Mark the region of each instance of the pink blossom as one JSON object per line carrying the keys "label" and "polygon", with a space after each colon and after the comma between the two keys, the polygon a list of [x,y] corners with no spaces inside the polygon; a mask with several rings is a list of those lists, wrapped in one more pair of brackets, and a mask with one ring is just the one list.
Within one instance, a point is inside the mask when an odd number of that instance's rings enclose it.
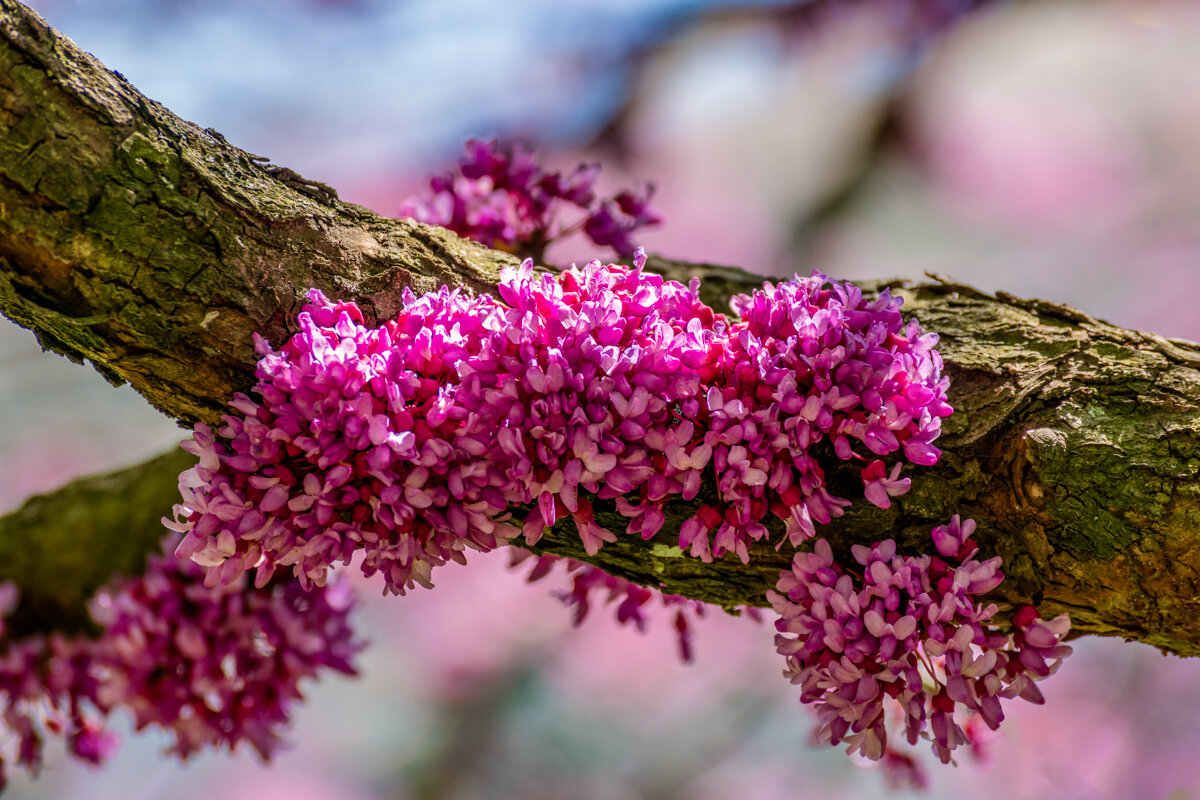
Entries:
{"label": "pink blossom", "polygon": [[[354,602],[344,582],[308,593],[290,579],[261,592],[250,589],[244,579],[210,588],[204,584],[202,567],[167,556],[153,556],[143,577],[112,581],[91,600],[88,608],[99,631],[96,637],[58,635],[5,639],[0,650],[0,705],[16,751],[4,755],[34,773],[39,768],[46,737],[62,736],[72,756],[93,764],[103,762],[119,743],[106,726],[107,717],[119,709],[131,713],[136,727],[159,726],[174,738],[171,752],[183,759],[201,748],[224,746],[232,750],[246,741],[266,760],[277,747],[292,705],[300,696],[298,682],[327,670],[355,674],[351,661],[362,645],[354,640],[347,619]],[[4,616],[12,610],[16,590],[9,584],[0,586]]]}
{"label": "pink blossom", "polygon": [[[386,591],[401,594],[416,585],[429,585],[435,567],[508,544],[520,532],[533,544],[544,527],[570,519],[590,555],[619,535],[597,524],[588,498],[616,500],[628,533],[649,539],[662,528],[667,503],[695,498],[707,478],[717,488],[715,501],[681,526],[679,544],[705,561],[730,552],[747,562],[750,543],[767,537],[769,514],[785,521],[787,541],[799,545],[850,503],[830,493],[813,449],[829,436],[839,459],[865,460],[855,446],[884,457],[903,450],[923,462],[936,455],[926,447],[950,412],[932,336],[901,317],[898,297],[865,300],[857,289],[814,274],[733,299],[744,319],[732,323],[700,302],[696,283],[686,287],[643,272],[644,254],[630,267],[594,263],[553,276],[533,273],[531,262],[503,274],[497,299],[444,289],[418,298],[408,293],[399,316],[369,329],[356,305],[331,301],[315,290],[298,318],[299,331],[278,351],[260,339],[255,399],[239,395],[218,431],[200,424],[187,447],[201,462],[180,478],[182,500],[170,525],[185,534],[177,553],[206,567],[209,584],[236,581],[248,569],[262,585],[283,568],[306,585],[322,586],[331,567],[361,551],[363,572],[384,574]],[[864,493],[878,505],[908,488],[900,463],[873,458],[863,472]]]}
{"label": "pink blossom", "polygon": [[460,162],[461,175],[435,175],[429,181],[429,195],[409,198],[400,208],[400,215],[447,228],[464,237],[541,261],[547,245],[580,230],[597,246],[610,248],[620,257],[632,257],[636,251],[632,234],[639,228],[661,224],[662,216],[650,203],[654,187],[647,185],[639,192],[624,190],[609,199],[597,198],[594,185],[600,166],[582,163],[569,175],[543,169],[530,151],[518,145],[502,146],[496,141],[469,140],[466,145],[467,157]]}
{"label": "pink blossom", "polygon": [[1042,702],[1034,682],[1053,673],[1072,649],[1060,642],[1071,626],[1065,615],[1045,623],[1028,605],[1016,612],[1014,634],[1003,634],[991,620],[997,607],[976,602],[976,597],[996,587],[1001,579],[998,558],[982,562],[972,558],[977,548],[968,539],[975,526],[956,517],[933,532],[936,548],[947,560],[934,556],[900,556],[892,540],[851,548],[857,567],[844,567],[835,561],[829,543],[819,538],[811,553],[796,553],[791,570],[782,573],[775,591],[767,594],[778,617],[776,647],[788,662],[784,674],[801,687],[801,701],[813,705],[821,722],[816,738],[834,745],[845,742],[849,750],[898,768],[905,758],[891,748],[883,705],[886,698],[902,711],[905,736],[910,744],[926,737],[941,760],[948,762],[955,747],[970,742],[962,727],[964,718],[976,715],[994,730],[1003,719],[1000,700],[1018,696],[1033,702]]}
{"label": "pink blossom", "polygon": [[908,491],[911,481],[907,478],[900,479],[899,476],[902,465],[898,463],[894,464],[890,474],[885,473],[884,463],[879,460],[873,460],[861,472],[865,488],[864,492],[866,499],[876,506],[886,509],[890,507],[890,497],[900,496]]}

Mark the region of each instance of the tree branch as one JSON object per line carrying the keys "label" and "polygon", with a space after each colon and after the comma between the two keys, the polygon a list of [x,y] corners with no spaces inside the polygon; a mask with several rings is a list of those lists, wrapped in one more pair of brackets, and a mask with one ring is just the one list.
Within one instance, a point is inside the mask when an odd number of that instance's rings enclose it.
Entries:
{"label": "tree branch", "polygon": [[446,284],[485,289],[494,286],[501,265],[517,263],[513,257],[464,241],[445,230],[384,217],[338,200],[331,192],[226,143],[220,133],[180,120],[48,27],[35,13],[11,0],[0,0],[0,307],[7,316],[36,333],[42,345],[76,360],[89,359],[111,382],[128,382],[168,416],[185,421],[216,420],[233,390],[246,388],[255,359],[249,334],[256,330],[273,339],[281,338],[308,288],[316,286],[333,296],[360,298],[366,314],[385,318],[397,311],[402,286],[421,292]]}
{"label": "tree branch", "polygon": [[[356,300],[376,319],[396,312],[402,285],[421,292],[443,283],[487,290],[512,257],[461,241],[448,232],[375,215],[225,143],[221,136],[178,119],[50,30],[35,14],[8,0],[0,0],[0,310],[36,333],[44,345],[77,359],[88,358],[110,379],[127,381],[165,413],[183,422],[216,421],[233,392],[252,384],[251,331],[282,342],[305,289],[315,285],[335,297]],[[903,547],[927,549],[929,529],[957,513],[976,518],[983,553],[1003,555],[1008,578],[995,595],[1004,604],[1036,602],[1045,617],[1068,609],[1078,631],[1137,639],[1179,654],[1200,655],[1200,345],[1119,329],[1063,306],[984,293],[945,280],[916,285],[895,284],[926,329],[940,333],[956,414],[947,421],[939,466],[912,470],[912,490],[885,511],[860,502],[828,529],[837,547],[894,536]],[[139,477],[124,485],[149,492],[128,508],[155,508],[135,537],[95,514],[95,536],[64,520],[68,494],[34,502],[0,522],[5,551],[25,559],[0,569],[30,595],[29,627],[53,617],[80,619],[79,603],[101,574],[130,568],[135,559],[113,545],[123,540],[133,553],[153,548],[156,520],[174,498],[173,487],[152,503],[152,484]],[[677,553],[670,537],[696,505],[678,504],[656,543],[625,536],[589,560],[618,575],[725,606],[759,603],[789,556],[760,546],[748,568],[730,557],[708,565]],[[675,278],[701,273],[710,304],[759,280],[739,270],[656,260],[653,267]],[[537,549],[583,558],[575,532],[557,529]],[[829,475],[834,492],[857,481],[856,470],[843,468]],[[98,503],[108,477],[81,494],[76,504]],[[623,523],[597,502],[599,521],[620,532]],[[148,469],[156,477],[174,474],[174,463]],[[46,585],[75,582],[78,592],[49,590]]]}
{"label": "tree branch", "polygon": [[0,581],[13,581],[21,589],[19,610],[6,622],[17,634],[55,630],[75,631],[88,627],[85,603],[95,592],[116,574],[135,575],[143,573],[147,554],[156,552],[167,533],[161,522],[178,500],[178,474],[195,464],[195,457],[177,449],[141,464],[115,472],[76,480],[50,493],[29,498],[20,508],[0,518]]}

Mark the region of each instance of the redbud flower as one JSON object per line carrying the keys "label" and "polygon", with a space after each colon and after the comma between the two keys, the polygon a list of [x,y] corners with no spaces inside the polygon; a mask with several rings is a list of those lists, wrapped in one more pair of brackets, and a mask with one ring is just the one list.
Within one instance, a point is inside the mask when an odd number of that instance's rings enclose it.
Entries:
{"label": "redbud flower", "polygon": [[867,467],[862,470],[861,475],[864,482],[864,492],[866,499],[878,507],[886,509],[890,507],[890,496],[900,496],[908,491],[911,481],[907,478],[899,478],[901,463],[894,464],[890,474],[885,473],[884,462],[876,459],[870,462]]}
{"label": "redbud flower", "polygon": [[776,646],[788,661],[784,674],[801,687],[801,701],[813,705],[820,721],[817,739],[888,763],[893,771],[904,764],[890,748],[885,705],[892,704],[902,712],[904,733],[910,745],[925,737],[944,763],[957,746],[971,743],[962,726],[965,715],[976,715],[994,730],[1004,718],[1000,700],[1018,696],[1039,704],[1043,697],[1034,682],[1053,673],[1072,649],[1060,642],[1071,626],[1065,614],[1046,623],[1027,605],[1014,616],[1015,633],[1004,635],[992,620],[998,608],[975,600],[1000,584],[999,557],[982,562],[972,558],[978,548],[968,540],[975,523],[954,517],[949,524],[935,529],[933,539],[940,556],[898,556],[893,540],[852,548],[857,567],[844,567],[835,561],[828,541],[819,538],[811,552],[797,554],[769,598],[778,616]]}
{"label": "redbud flower", "polygon": [[362,645],[354,639],[347,617],[354,600],[345,581],[331,582],[319,592],[306,592],[294,581],[278,582],[261,590],[249,589],[246,578],[210,587],[203,585],[201,567],[169,556],[151,557],[145,577],[118,583],[95,596],[90,606],[92,616],[105,631],[97,641],[87,644],[91,672],[100,676],[93,699],[104,709],[128,708],[138,729],[153,725],[166,729],[175,738],[171,751],[183,759],[204,747],[226,746],[231,750],[244,740],[266,760],[278,747],[291,704],[301,697],[297,683],[328,669],[350,675],[357,674],[351,662]]}
{"label": "redbud flower", "polygon": [[628,532],[649,539],[662,528],[666,503],[696,497],[707,475],[717,496],[682,525],[678,546],[707,561],[730,551],[746,562],[750,543],[768,536],[768,513],[785,521],[787,542],[800,544],[850,503],[831,494],[813,450],[828,439],[839,459],[873,460],[863,472],[864,490],[876,502],[907,490],[898,461],[887,473],[880,456],[937,457],[931,443],[949,409],[933,337],[899,315],[899,298],[864,299],[855,287],[814,274],[733,299],[744,319],[732,323],[700,302],[697,290],[643,272],[644,254],[630,267],[594,263],[553,276],[533,273],[531,262],[503,274],[496,299],[445,289],[418,298],[408,293],[399,316],[370,329],[354,304],[332,302],[314,290],[298,318],[299,330],[279,351],[260,339],[255,399],[239,394],[219,431],[200,425],[188,447],[200,463],[180,477],[182,500],[170,525],[185,534],[177,553],[207,568],[208,584],[232,582],[251,569],[259,586],[287,568],[306,586],[323,584],[330,568],[361,550],[364,573],[384,575],[385,591],[400,593],[430,582],[433,569],[449,561],[464,562],[466,550],[494,550],[521,534],[532,545],[547,525],[571,523],[589,555],[618,536],[597,524],[590,497],[614,501]]}
{"label": "redbud flower", "polygon": [[[354,675],[351,661],[361,646],[352,636],[347,616],[353,604],[345,583],[306,593],[294,580],[276,584],[261,592],[249,590],[244,580],[208,588],[202,583],[203,568],[168,556],[151,557],[145,576],[114,581],[93,598],[88,609],[100,631],[97,637],[53,635],[4,640],[0,647],[0,709],[14,745],[6,757],[36,774],[47,737],[63,737],[70,755],[93,764],[102,763],[116,747],[118,738],[105,727],[107,716],[122,708],[132,713],[136,727],[160,726],[174,737],[173,753],[183,758],[203,747],[224,745],[232,750],[246,740],[266,759],[277,748],[292,705],[299,697],[298,682],[328,669]],[[0,617],[9,615],[17,603],[15,586],[0,584]],[[5,758],[0,758],[0,788],[3,784]]]}
{"label": "redbud flower", "polygon": [[600,166],[582,163],[570,175],[543,169],[531,152],[518,145],[503,148],[495,141],[469,140],[466,145],[467,157],[460,162],[461,175],[437,175],[430,179],[428,196],[409,198],[400,208],[400,215],[450,229],[461,236],[541,262],[547,245],[580,230],[597,246],[611,248],[619,257],[630,258],[635,254],[634,230],[662,223],[662,215],[649,204],[654,189],[647,185],[640,194],[625,189],[610,199],[597,199],[594,185]]}
{"label": "redbud flower", "polygon": [[[406,291],[400,314],[371,329],[356,306],[310,291],[295,335],[278,350],[260,338],[254,397],[238,394],[218,431],[200,424],[187,447],[200,461],[179,479],[183,501],[168,524],[185,534],[176,552],[205,568],[208,588],[253,580],[262,587],[289,570],[302,588],[325,586],[331,568],[361,552],[361,570],[383,575],[385,593],[430,585],[434,567],[523,539],[532,546],[550,525],[571,525],[590,556],[620,535],[598,524],[592,501],[609,501],[627,521],[625,534],[651,539],[663,528],[666,504],[711,491],[677,535],[680,549],[706,561],[731,553],[748,562],[751,543],[768,537],[768,513],[784,521],[784,542],[800,546],[852,502],[831,493],[824,477],[829,457],[859,461],[865,499],[883,508],[910,488],[900,458],[923,466],[936,462],[941,420],[951,413],[934,336],[901,316],[898,297],[864,298],[859,288],[814,273],[733,298],[734,322],[700,303],[697,283],[685,287],[644,272],[640,251],[632,267],[595,262],[554,276],[534,273],[531,261],[503,273],[496,298],[445,289],[417,297]],[[1052,673],[1070,648],[1060,643],[1070,624],[1065,616],[1048,622],[1022,611],[1010,636],[991,623],[997,607],[976,601],[1003,581],[999,559],[975,559],[974,522],[955,519],[931,532],[936,555],[900,556],[891,540],[851,549],[857,565],[842,567],[823,538],[796,559],[769,596],[779,616],[777,646],[804,701],[817,707],[820,739],[881,760],[889,751],[884,704],[900,707],[907,741],[929,738],[942,761],[968,740],[959,719],[973,713],[994,729],[1002,719],[1001,698],[1042,699],[1033,681]],[[617,604],[618,621],[642,626],[642,610],[658,592],[568,560],[574,584],[563,596],[582,620],[597,595]],[[679,609],[676,624],[686,658],[693,601],[663,597]],[[478,176],[504,183],[503,168],[486,147],[476,154]],[[532,574],[542,575],[554,560],[543,558]]]}

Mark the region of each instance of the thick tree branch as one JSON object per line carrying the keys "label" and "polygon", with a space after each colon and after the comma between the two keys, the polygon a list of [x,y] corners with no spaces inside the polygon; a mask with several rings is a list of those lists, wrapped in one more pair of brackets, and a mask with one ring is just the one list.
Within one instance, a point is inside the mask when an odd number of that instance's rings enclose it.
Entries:
{"label": "thick tree branch", "polygon": [[0,0],[0,306],[8,317],[34,330],[43,346],[78,360],[88,358],[109,380],[128,382],[163,412],[180,420],[217,419],[230,392],[245,387],[254,356],[250,336],[254,330],[278,340],[309,287],[361,299],[368,314],[389,317],[399,306],[399,290],[406,285],[421,293],[447,283],[485,289],[494,285],[500,266],[515,262],[510,255],[487,250],[443,230],[379,216],[363,208],[338,201],[332,192],[227,144],[219,133],[190,124],[148,99],[14,0]]}
{"label": "thick tree branch", "polygon": [[[179,120],[45,27],[37,16],[9,0],[0,0],[0,311],[36,332],[44,346],[93,362],[111,379],[128,381],[167,414],[182,421],[215,420],[233,391],[251,385],[253,330],[281,342],[304,289],[314,285],[337,297],[357,300],[377,318],[394,313],[404,284],[419,292],[445,282],[486,290],[511,258],[424,226],[378,217],[226,144],[219,135]],[[948,422],[939,466],[912,470],[913,489],[885,512],[861,502],[829,529],[839,546],[892,536],[908,547],[925,549],[929,528],[958,513],[978,519],[983,552],[1003,555],[1009,577],[996,593],[1002,603],[1037,602],[1044,615],[1070,610],[1078,630],[1141,640],[1180,654],[1200,655],[1200,346],[1117,328],[1062,306],[990,295],[947,281],[901,287],[908,311],[941,336],[956,414]],[[20,514],[49,520],[66,504],[65,495],[5,517],[0,531],[7,554],[27,553],[0,571],[26,589],[30,627],[48,615],[78,615],[79,600],[101,573],[132,568],[135,557],[115,554],[116,532],[96,515],[96,536],[84,536],[64,521],[53,535],[20,520]],[[671,534],[693,509],[681,503],[655,543],[625,536],[590,560],[622,576],[729,607],[759,603],[789,556],[761,546],[748,569],[732,558],[705,565],[671,548]],[[655,262],[672,278],[699,271],[712,304],[757,280],[739,270]],[[581,557],[578,536],[563,529],[544,539],[538,549]],[[168,507],[174,492],[162,487],[162,501],[135,500],[154,520]],[[157,538],[154,524],[145,522],[127,546],[148,549]],[[59,566],[53,580],[34,577],[23,565]],[[852,469],[831,475],[834,491],[855,481]],[[45,587],[76,580],[77,594]],[[618,532],[623,522],[601,515]],[[33,549],[43,535],[48,549]]]}

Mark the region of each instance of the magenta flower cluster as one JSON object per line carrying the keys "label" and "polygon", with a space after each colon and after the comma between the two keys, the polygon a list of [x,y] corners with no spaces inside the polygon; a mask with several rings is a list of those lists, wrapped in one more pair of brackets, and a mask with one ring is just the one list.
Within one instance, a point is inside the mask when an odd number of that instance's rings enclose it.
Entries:
{"label": "magenta flower cluster", "polygon": [[[429,584],[434,567],[523,539],[533,546],[549,525],[571,524],[590,555],[619,535],[597,524],[592,501],[609,501],[626,520],[625,533],[651,540],[664,525],[667,503],[706,498],[679,530],[678,547],[706,561],[732,553],[746,563],[751,542],[769,539],[770,516],[783,520],[782,545],[801,546],[851,503],[831,493],[823,472],[834,458],[859,463],[864,498],[883,509],[909,489],[902,463],[934,464],[941,420],[950,414],[935,336],[902,319],[897,297],[864,298],[858,288],[815,273],[733,299],[734,323],[700,302],[695,282],[688,288],[644,272],[641,252],[630,267],[595,262],[554,276],[535,273],[530,262],[503,274],[497,299],[444,289],[418,298],[407,292],[400,314],[372,329],[354,304],[330,301],[314,289],[298,319],[299,331],[278,351],[260,338],[255,399],[239,394],[218,432],[200,424],[189,447],[201,460],[183,476],[174,526],[185,534],[176,553],[207,567],[207,585],[241,581],[249,570],[262,586],[287,569],[306,587],[324,585],[329,569],[360,554],[364,574],[382,573],[386,593]],[[823,538],[784,575],[770,599],[780,616],[778,646],[805,702],[817,705],[822,738],[894,766],[916,763],[888,744],[884,698],[900,707],[907,739],[930,738],[943,761],[967,738],[959,718],[972,713],[994,728],[1002,720],[1001,698],[1041,699],[1034,681],[1051,673],[1065,655],[1066,616],[1044,623],[1032,608],[1020,610],[1010,635],[991,622],[997,608],[976,602],[1001,581],[1000,559],[976,560],[973,523],[955,520],[932,531],[936,555],[900,556],[891,541],[852,549],[856,565],[841,566]],[[531,580],[564,561],[573,583],[561,596],[581,621],[598,598],[616,605],[618,621],[641,627],[654,596],[675,609],[682,654],[689,657],[691,624],[702,605],[640,587],[577,561],[537,558]]]}
{"label": "magenta flower cluster", "polygon": [[171,751],[184,759],[201,748],[227,746],[230,750],[245,740],[266,760],[277,749],[291,704],[300,699],[299,682],[328,670],[354,676],[353,658],[362,646],[354,637],[347,617],[355,602],[348,581],[332,581],[319,591],[307,592],[291,579],[253,591],[244,580],[213,587],[204,586],[200,567],[168,555],[151,558],[146,575],[96,595],[90,606],[92,618],[105,629],[92,660],[107,674],[96,696],[102,708],[129,708],[138,729],[153,725],[167,730],[176,738]]}
{"label": "magenta flower cluster", "polygon": [[935,555],[899,556],[892,540],[852,548],[854,567],[840,565],[826,539],[817,539],[812,552],[798,553],[769,598],[778,617],[777,649],[788,659],[785,675],[801,688],[801,701],[813,704],[820,721],[817,739],[877,760],[896,757],[889,746],[887,701],[900,711],[903,732],[910,745],[925,737],[943,762],[949,762],[953,749],[969,742],[962,723],[966,715],[976,715],[994,730],[1003,719],[1002,699],[1018,697],[1040,704],[1044,698],[1034,682],[1053,673],[1072,648],[1060,642],[1071,626],[1066,614],[1045,623],[1030,605],[1020,608],[1014,618],[1015,632],[1005,634],[993,620],[997,606],[979,602],[979,597],[997,587],[1003,579],[999,558],[976,560],[977,546],[969,540],[976,525],[955,516],[949,524],[932,530]]}
{"label": "magenta flower cluster", "polygon": [[[347,619],[353,603],[348,584],[341,582],[307,593],[294,581],[279,582],[262,591],[248,591],[244,581],[206,588],[200,566],[168,556],[152,556],[142,577],[115,581],[92,598],[88,609],[100,632],[98,637],[55,635],[7,639],[0,651],[0,701],[4,722],[15,739],[15,753],[4,754],[31,772],[38,771],[47,737],[62,737],[72,755],[94,764],[102,762],[117,745],[117,737],[106,729],[107,718],[116,711],[129,711],[138,730],[152,725],[166,731],[175,739],[170,751],[184,759],[203,747],[235,747],[245,740],[265,759],[276,750],[292,704],[301,698],[298,682],[328,670],[355,675],[352,659],[362,645],[353,636]],[[17,604],[15,587],[0,586],[1,615],[8,616]],[[0,790],[4,782],[4,758],[0,758]]]}
{"label": "magenta flower cluster", "polygon": [[[640,254],[633,268],[595,263],[554,276],[534,274],[530,263],[504,274],[497,300],[444,289],[418,298],[408,295],[399,317],[369,329],[354,304],[330,302],[314,290],[298,320],[300,329],[278,352],[259,339],[258,401],[240,394],[217,434],[200,424],[189,447],[201,462],[182,476],[176,527],[186,533],[177,553],[209,568],[209,583],[233,581],[253,569],[261,586],[282,566],[307,585],[322,583],[330,566],[362,550],[365,574],[383,573],[387,590],[398,593],[429,580],[433,567],[464,559],[465,550],[501,547],[521,531],[532,545],[546,527],[569,519],[590,555],[617,535],[597,525],[588,495],[614,501],[630,533],[649,540],[663,526],[667,502],[696,498],[707,470],[716,477],[717,496],[682,526],[679,546],[706,560],[730,551],[747,560],[747,543],[767,537],[767,514],[786,520],[787,540],[797,546],[849,503],[830,494],[813,446],[827,439],[837,458],[869,461],[862,474],[867,497],[882,505],[907,488],[896,467],[884,474],[878,457],[902,451],[911,462],[932,463],[941,418],[950,413],[933,336],[900,319],[898,298],[864,299],[856,288],[813,274],[734,300],[745,319],[732,324],[700,302],[696,290],[643,272]],[[524,520],[512,519],[513,507],[528,506]]]}
{"label": "magenta flower cluster", "polygon": [[639,228],[660,224],[663,217],[649,204],[654,189],[648,185],[640,191],[624,190],[607,199],[598,196],[594,186],[600,167],[595,164],[580,164],[570,175],[548,170],[539,165],[532,152],[517,145],[502,147],[495,141],[469,140],[466,145],[467,156],[460,163],[460,175],[444,174],[431,177],[428,196],[408,198],[400,209],[401,216],[448,228],[461,236],[541,262],[547,245],[580,230],[597,246],[611,248],[619,257],[631,257],[636,247],[632,235]]}
{"label": "magenta flower cluster", "polygon": [[[714,331],[711,345],[720,351],[715,363],[701,373],[704,384],[704,447],[710,447],[724,507],[706,506],[682,528],[680,546],[705,560],[731,551],[748,563],[747,544],[767,536],[762,522],[768,510],[786,522],[787,540],[794,546],[815,535],[814,522],[824,524],[842,513],[850,500],[833,496],[827,489],[823,468],[816,455],[818,444],[827,440],[837,459],[868,461],[861,473],[866,499],[883,508],[909,488],[898,460],[888,473],[881,458],[901,450],[912,464],[934,464],[941,453],[930,443],[940,434],[941,419],[953,413],[944,396],[949,381],[941,375],[942,360],[933,348],[937,335],[925,333],[915,320],[904,324],[899,310],[902,300],[885,292],[872,302],[864,299],[858,287],[814,274],[733,298],[732,306],[742,319],[724,331]],[[683,495],[695,494],[692,484]]]}
{"label": "magenta flower cluster", "polygon": [[41,767],[46,735],[64,738],[72,755],[97,764],[112,749],[113,737],[103,729],[102,713],[89,700],[95,694],[96,683],[79,667],[83,654],[78,643],[62,635],[10,638],[3,622],[16,608],[19,595],[13,583],[0,584],[0,630],[4,635],[4,643],[0,650],[0,707],[9,736],[0,759],[0,791],[7,782],[6,769],[10,761],[34,773]]}

